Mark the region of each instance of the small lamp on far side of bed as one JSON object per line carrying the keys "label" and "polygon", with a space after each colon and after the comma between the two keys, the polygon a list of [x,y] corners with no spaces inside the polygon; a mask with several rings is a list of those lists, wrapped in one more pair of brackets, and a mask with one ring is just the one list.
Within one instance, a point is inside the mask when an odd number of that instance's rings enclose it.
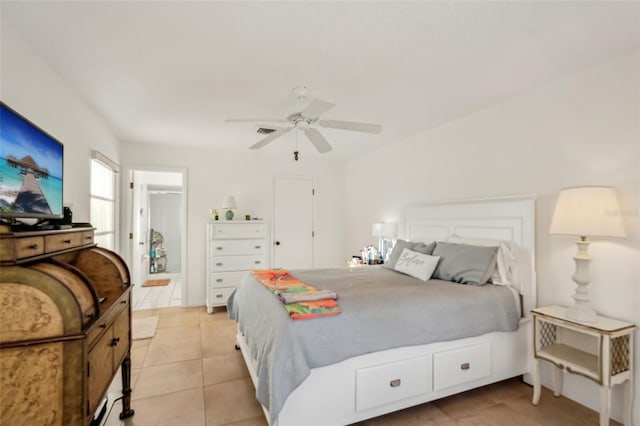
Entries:
{"label": "small lamp on far side of bed", "polygon": [[372,224],[372,236],[379,238],[378,245],[378,250],[383,260],[386,261],[387,259],[393,244],[392,240],[395,240],[397,235],[397,224],[393,223],[380,222]]}
{"label": "small lamp on far side of bed", "polygon": [[588,253],[588,244],[587,237],[622,238],[626,236],[623,222],[615,189],[611,187],[576,187],[564,189],[560,191],[550,227],[549,233],[553,235],[559,235],[578,236],[578,253],[574,258],[576,270],[572,277],[577,285],[573,298],[575,303],[567,308],[566,315],[572,319],[584,322],[596,322],[596,313],[591,306],[588,294],[588,285],[590,281],[589,266],[591,259]]}

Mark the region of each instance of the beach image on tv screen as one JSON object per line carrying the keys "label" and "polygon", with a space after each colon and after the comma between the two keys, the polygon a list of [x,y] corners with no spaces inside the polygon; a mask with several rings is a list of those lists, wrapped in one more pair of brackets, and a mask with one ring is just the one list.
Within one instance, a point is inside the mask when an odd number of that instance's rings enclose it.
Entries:
{"label": "beach image on tv screen", "polygon": [[2,105],[0,111],[0,212],[18,217],[23,214],[28,217],[39,216],[45,217],[61,215],[63,210],[62,185],[63,161],[63,145],[11,110]]}

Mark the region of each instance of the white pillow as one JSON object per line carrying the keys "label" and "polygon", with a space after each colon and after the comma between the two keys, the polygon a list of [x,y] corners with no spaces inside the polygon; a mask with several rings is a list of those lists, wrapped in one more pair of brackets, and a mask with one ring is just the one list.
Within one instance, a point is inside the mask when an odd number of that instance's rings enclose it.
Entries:
{"label": "white pillow", "polygon": [[490,282],[494,284],[505,285],[515,284],[516,280],[516,274],[517,260],[515,254],[515,250],[511,244],[507,241],[484,239],[466,238],[453,235],[448,238],[446,242],[483,246],[498,246],[498,252],[496,258],[496,268],[494,274],[490,277]]}
{"label": "white pillow", "polygon": [[425,281],[430,279],[441,257],[428,255],[404,248],[396,263],[395,270]]}

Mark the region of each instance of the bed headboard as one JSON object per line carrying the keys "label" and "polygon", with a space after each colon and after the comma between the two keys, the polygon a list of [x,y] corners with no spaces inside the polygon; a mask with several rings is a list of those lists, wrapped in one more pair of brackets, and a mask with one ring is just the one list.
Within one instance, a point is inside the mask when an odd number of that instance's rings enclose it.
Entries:
{"label": "bed headboard", "polygon": [[404,237],[409,241],[445,241],[451,236],[509,241],[518,252],[518,283],[514,284],[523,296],[523,312],[526,316],[537,304],[535,261],[535,196],[516,196],[512,197],[437,203],[419,206],[410,206],[405,209],[405,220]]}

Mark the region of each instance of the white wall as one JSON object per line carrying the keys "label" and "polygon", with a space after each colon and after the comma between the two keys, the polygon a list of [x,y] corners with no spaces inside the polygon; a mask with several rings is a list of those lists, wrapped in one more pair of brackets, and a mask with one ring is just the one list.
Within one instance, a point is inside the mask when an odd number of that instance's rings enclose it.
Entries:
{"label": "white wall", "polygon": [[[640,175],[640,52],[634,52],[468,116],[422,133],[389,147],[363,155],[346,163],[347,243],[351,249],[373,241],[370,235],[371,223],[382,220],[401,222],[403,206],[433,201],[519,194],[534,194],[538,195],[536,211],[537,218],[536,243],[539,305],[569,304],[574,285],[571,278],[574,268],[572,257],[576,249],[573,239],[547,235],[557,192],[564,187],[587,185],[611,185],[618,189],[628,232],[627,240],[594,242],[589,249],[594,259],[591,266],[592,282],[589,289],[597,312],[640,324],[640,211],[639,207]],[[565,394],[597,410],[599,394],[595,383],[580,377],[566,376]],[[364,177],[376,170],[391,170],[375,189],[363,191],[370,184]],[[614,415],[620,420],[620,392],[614,392]],[[640,422],[639,404],[636,396],[635,423]],[[640,353],[636,342],[636,354]]]}
{"label": "white wall", "polygon": [[[238,207],[236,214],[243,218],[245,214],[263,218],[271,225],[272,212],[273,175],[302,175],[315,177],[316,184],[314,260],[315,267],[340,266],[344,264],[347,254],[343,247],[345,229],[343,212],[345,203],[344,180],[344,162],[321,161],[312,156],[307,156],[295,164],[289,154],[285,156],[274,156],[265,151],[237,153],[190,147],[173,147],[158,145],[127,143],[121,146],[125,169],[141,166],[183,168],[187,170],[187,191],[184,195],[187,199],[187,264],[183,266],[187,285],[186,305],[190,306],[203,305],[205,294],[205,260],[206,225],[211,207],[220,210],[223,197],[234,194]],[[123,235],[129,230],[122,228]]]}
{"label": "white wall", "polygon": [[66,82],[45,63],[36,56],[29,46],[25,44],[9,22],[4,18],[0,27],[0,99],[8,105],[46,131],[64,144],[64,203],[72,208],[74,222],[89,222],[90,218],[89,204],[90,188],[90,152],[96,149],[117,163],[119,159],[119,143],[102,118],[78,96]]}

